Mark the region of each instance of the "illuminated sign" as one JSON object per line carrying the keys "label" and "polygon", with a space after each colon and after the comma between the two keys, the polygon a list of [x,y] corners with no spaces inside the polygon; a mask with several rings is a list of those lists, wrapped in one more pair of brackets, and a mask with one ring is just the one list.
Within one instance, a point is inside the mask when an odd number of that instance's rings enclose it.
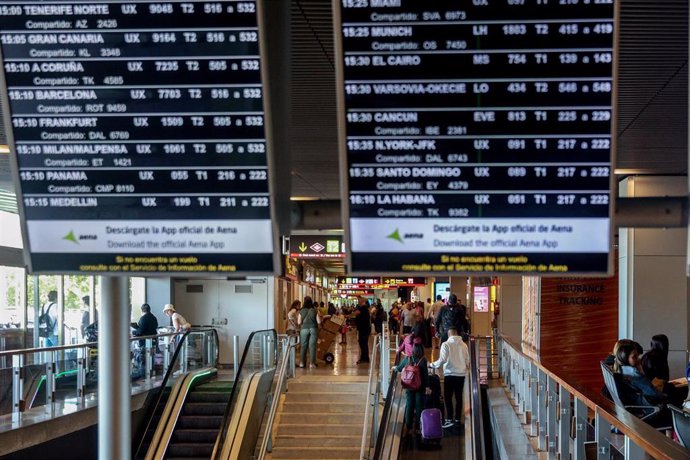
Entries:
{"label": "illuminated sign", "polygon": [[610,133],[614,124],[614,1],[527,1],[485,0],[472,2],[399,0],[390,2],[343,1],[334,9],[335,19],[341,164],[347,165],[341,182],[348,250],[348,269],[355,274],[464,273],[527,273],[548,274],[608,272],[610,260],[614,139]]}
{"label": "illuminated sign", "polygon": [[290,256],[295,258],[308,259],[341,259],[345,257],[345,248],[340,235],[290,235]]}
{"label": "illuminated sign", "polygon": [[11,148],[29,267],[31,272],[148,273],[191,274],[272,273],[278,260],[273,231],[268,162],[267,119],[264,107],[265,89],[262,80],[261,37],[257,1],[96,1],[54,1],[3,1],[0,10],[0,38],[3,68],[4,112]]}

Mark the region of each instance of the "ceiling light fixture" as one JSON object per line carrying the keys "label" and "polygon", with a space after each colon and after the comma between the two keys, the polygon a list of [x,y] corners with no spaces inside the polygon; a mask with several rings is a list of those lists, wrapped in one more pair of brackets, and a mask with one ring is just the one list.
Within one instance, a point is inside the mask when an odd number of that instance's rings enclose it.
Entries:
{"label": "ceiling light fixture", "polygon": [[321,199],[317,197],[301,196],[292,196],[291,198],[290,196],[290,201],[317,201]]}

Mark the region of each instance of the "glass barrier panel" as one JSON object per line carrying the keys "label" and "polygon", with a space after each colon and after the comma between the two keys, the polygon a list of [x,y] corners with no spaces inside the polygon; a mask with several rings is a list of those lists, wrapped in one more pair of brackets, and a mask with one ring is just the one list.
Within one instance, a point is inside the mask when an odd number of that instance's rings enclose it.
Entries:
{"label": "glass barrier panel", "polygon": [[238,403],[238,389],[244,386],[252,377],[255,372],[263,370],[268,371],[277,369],[277,361],[278,339],[275,330],[254,331],[248,339],[244,351],[236,377],[232,392],[224,416],[224,424],[221,430],[221,438],[218,445],[222,447],[216,451],[216,459],[220,455],[224,441],[227,435],[229,421]]}

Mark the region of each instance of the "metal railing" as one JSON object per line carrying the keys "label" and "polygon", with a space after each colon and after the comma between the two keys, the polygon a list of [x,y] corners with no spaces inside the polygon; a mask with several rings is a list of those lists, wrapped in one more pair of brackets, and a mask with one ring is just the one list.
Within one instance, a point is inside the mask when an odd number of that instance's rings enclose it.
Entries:
{"label": "metal railing", "polygon": [[258,456],[258,460],[264,460],[267,452],[271,450],[273,425],[277,412],[280,396],[285,390],[287,377],[294,375],[294,355],[296,346],[298,342],[297,336],[286,336],[281,337],[282,359],[278,376],[273,388],[270,408],[261,445],[259,449]]}
{"label": "metal railing", "polygon": [[[0,369],[0,372],[11,373],[11,389],[0,387],[0,394],[12,394],[11,404],[4,404],[0,413],[12,413],[13,424],[21,422],[23,413],[37,406],[42,406],[52,415],[56,414],[59,405],[70,404],[76,410],[84,409],[87,396],[97,395],[98,367],[98,342],[88,342],[79,344],[6,351],[0,352],[0,362],[11,362],[11,368]],[[134,386],[144,385],[147,389],[152,382],[166,372],[170,364],[176,339],[181,333],[167,333],[158,335],[131,337],[131,378]],[[204,349],[210,349],[205,344]]]}
{"label": "metal railing", "polygon": [[[175,348],[171,358],[164,360],[164,368],[165,374],[158,389],[153,397],[152,403],[148,405],[140,430],[133,438],[133,459],[142,458],[145,454],[147,435],[151,430],[155,415],[159,406],[165,403],[163,399],[164,393],[172,387],[176,380],[190,370],[217,366],[219,357],[219,337],[215,328],[196,330],[189,330],[183,333],[162,334],[175,340],[165,340],[167,348]],[[145,337],[137,337],[136,340],[140,340]]]}
{"label": "metal railing", "polygon": [[[470,391],[470,405],[471,409],[470,416],[471,423],[470,423],[472,450],[473,460],[482,460],[486,458],[484,438],[483,407],[481,389],[481,344],[489,342],[482,337],[474,337],[470,336],[468,344],[469,348],[470,364],[469,381],[468,383]],[[493,373],[489,370],[492,353],[487,353],[488,358],[485,362],[485,375],[489,376]],[[485,350],[489,351],[490,347],[486,346]]]}
{"label": "metal railing", "polygon": [[[511,394],[516,404],[516,411],[525,416],[533,436],[537,437],[539,450],[567,459],[572,455],[573,460],[583,460],[587,457],[585,451],[588,445],[595,446],[597,459],[608,460],[616,450],[628,460],[642,459],[648,456],[657,459],[690,459],[690,452],[632,414],[600,396],[565,380],[555,372],[524,352],[521,347],[501,335],[497,343],[500,354],[500,373],[506,388]],[[594,417],[594,430],[588,429],[591,413]],[[616,447],[613,436],[619,437],[621,447]],[[612,428],[619,433],[612,435]]]}
{"label": "metal railing", "polygon": [[276,367],[278,356],[277,350],[278,344],[277,332],[273,329],[252,332],[249,337],[245,346],[240,364],[235,376],[234,383],[225,411],[223,418],[223,422],[214,450],[213,459],[219,460],[223,454],[223,447],[227,438],[233,412],[238,403],[239,389],[243,386],[244,382],[248,381],[256,371],[267,370]]}
{"label": "metal railing", "polygon": [[[390,376],[387,392],[385,392],[385,402],[379,426],[378,434],[375,445],[372,460],[380,460],[394,457],[392,453],[395,447],[396,436],[401,434],[398,429],[397,421],[393,416],[394,405],[400,402],[403,391],[402,387],[397,380],[398,371],[394,367]],[[402,354],[396,351],[396,356],[394,362],[394,366],[398,366]],[[388,353],[390,356],[390,348],[388,348]]]}
{"label": "metal railing", "polygon": [[[367,396],[362,433],[362,437],[360,449],[360,459],[365,460],[369,458],[371,449],[374,444],[377,437],[378,421],[378,412],[380,385],[377,374],[377,369],[381,366],[377,366],[377,359],[380,335],[374,335],[372,347],[372,355],[370,361],[370,365],[367,389]],[[371,431],[369,431],[370,423],[369,424],[370,408],[373,408],[373,414],[371,417]]]}

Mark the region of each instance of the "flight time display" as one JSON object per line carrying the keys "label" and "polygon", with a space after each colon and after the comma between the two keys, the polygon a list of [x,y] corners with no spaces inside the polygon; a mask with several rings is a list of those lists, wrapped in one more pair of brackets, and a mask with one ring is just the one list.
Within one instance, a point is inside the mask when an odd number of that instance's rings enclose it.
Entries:
{"label": "flight time display", "polygon": [[0,4],[0,43],[14,153],[31,268],[33,272],[172,273],[273,273],[274,246],[267,147],[257,2],[253,0],[211,1],[126,1],[122,2],[17,1]]}
{"label": "flight time display", "polygon": [[609,269],[612,164],[613,80],[615,9],[614,0],[491,0],[418,2],[410,0],[339,0],[336,15],[341,137],[341,150],[347,170],[342,176],[349,239],[350,270],[354,273],[531,273],[535,274],[604,273]]}

